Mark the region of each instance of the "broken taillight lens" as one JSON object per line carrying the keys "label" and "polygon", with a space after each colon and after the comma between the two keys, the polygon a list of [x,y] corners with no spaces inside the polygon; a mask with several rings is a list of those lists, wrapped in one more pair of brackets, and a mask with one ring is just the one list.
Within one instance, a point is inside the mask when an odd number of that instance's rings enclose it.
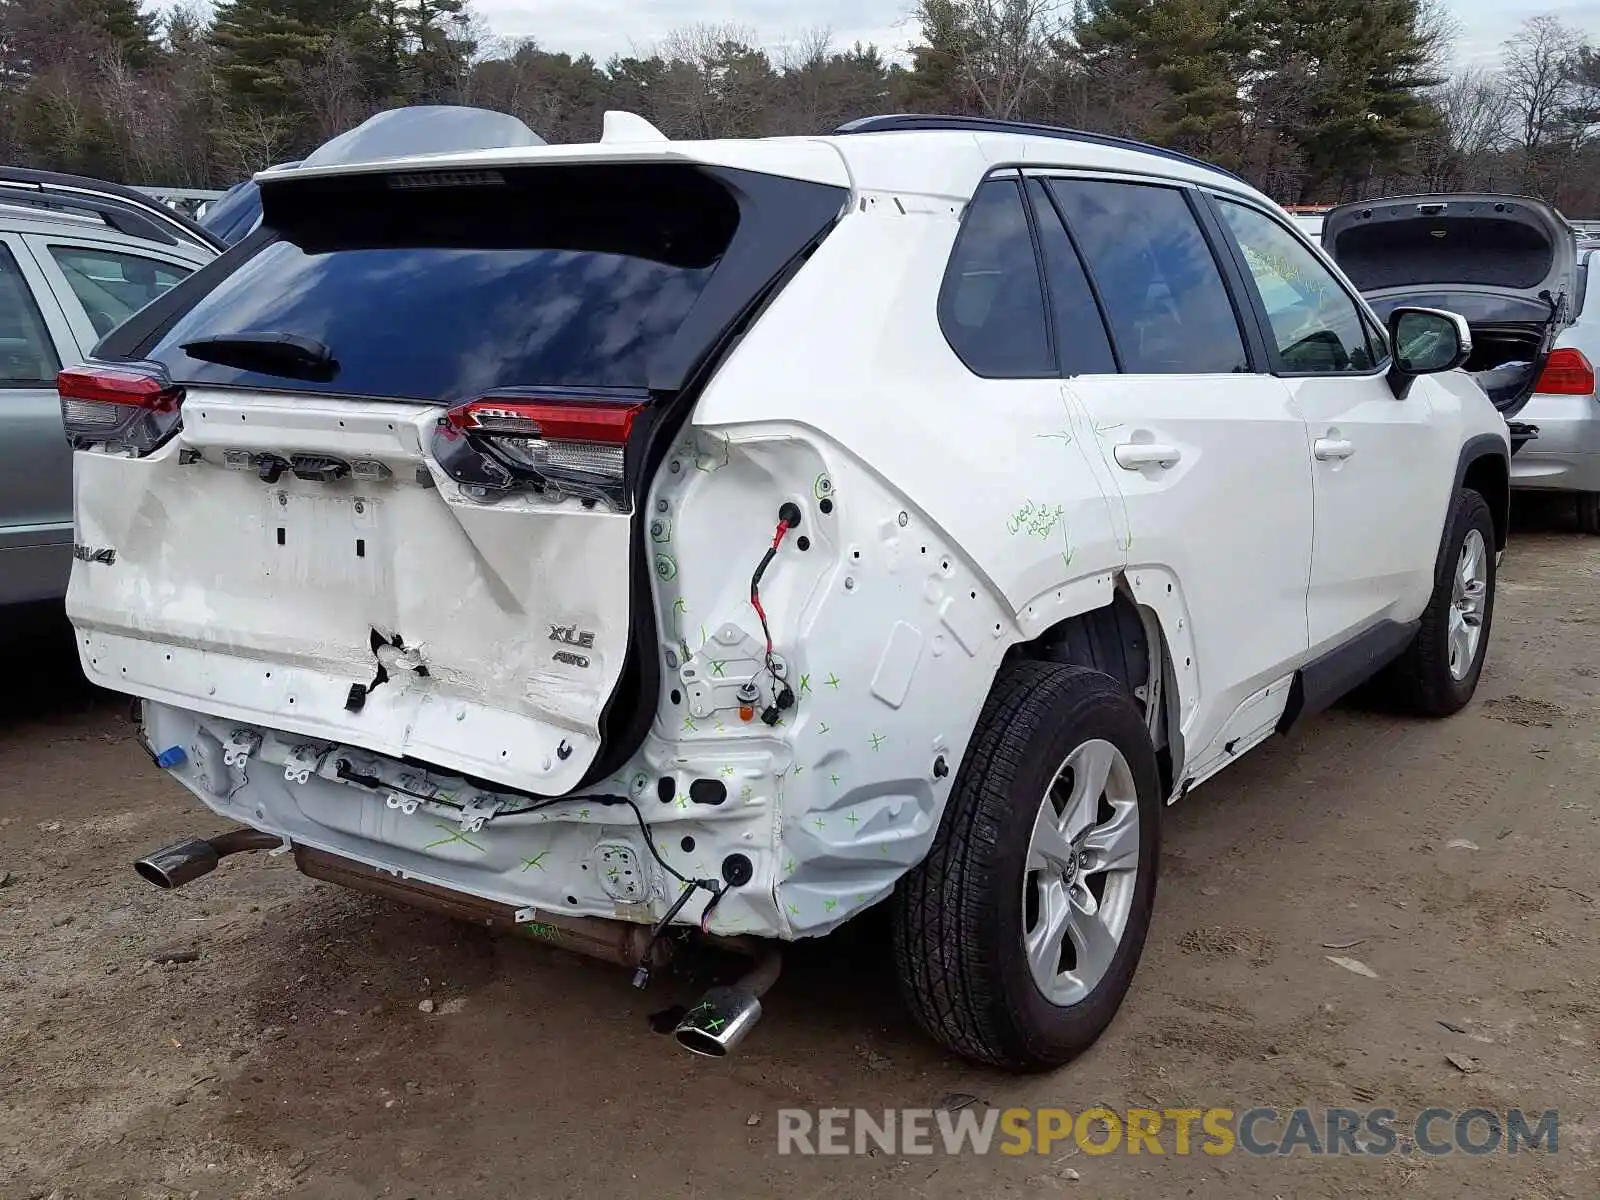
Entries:
{"label": "broken taillight lens", "polygon": [[1589,395],[1594,392],[1596,382],[1594,368],[1582,351],[1572,347],[1561,347],[1552,351],[1535,387],[1536,393],[1560,395]]}
{"label": "broken taillight lens", "polygon": [[162,369],[154,365],[140,364],[113,368],[85,365],[61,371],[56,378],[67,442],[75,449],[97,448],[140,456],[147,455],[164,443],[180,425],[183,388],[173,385]]}
{"label": "broken taillight lens", "polygon": [[440,420],[434,449],[442,467],[460,483],[491,494],[527,489],[557,500],[571,496],[590,504],[603,501],[613,512],[631,512],[626,466],[627,445],[636,419],[649,405],[644,399],[558,398],[511,393],[494,393],[454,408]]}

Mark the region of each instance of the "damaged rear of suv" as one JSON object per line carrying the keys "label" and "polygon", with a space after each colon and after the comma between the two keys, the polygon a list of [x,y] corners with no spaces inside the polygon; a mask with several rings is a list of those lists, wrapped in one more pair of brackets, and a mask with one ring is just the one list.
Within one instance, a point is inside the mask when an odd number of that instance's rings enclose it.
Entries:
{"label": "damaged rear of suv", "polygon": [[699,1054],[728,1054],[755,1022],[782,943],[820,935],[887,901],[899,984],[918,1023],[955,1053],[1020,1070],[1060,1065],[1099,1037],[1131,984],[1153,913],[1162,808],[1382,668],[1405,705],[1441,717],[1470,701],[1485,659],[1508,496],[1505,423],[1458,368],[1472,351],[1466,322],[1451,313],[1401,305],[1385,325],[1274,205],[1234,176],[1170,151],[1067,130],[960,118],[872,117],[820,138],[672,143],[634,117],[609,114],[601,143],[485,151],[262,174],[262,227],[62,374],[59,391],[75,458],[78,555],[67,602],[90,679],[138,697],[150,755],[238,832],[167,848],[139,864],[146,879],[178,887],[232,854],[282,844],[305,873],[507,928],[631,966],[640,985],[683,944],[703,939],[751,959],[748,973],[690,1006],[676,1036]]}

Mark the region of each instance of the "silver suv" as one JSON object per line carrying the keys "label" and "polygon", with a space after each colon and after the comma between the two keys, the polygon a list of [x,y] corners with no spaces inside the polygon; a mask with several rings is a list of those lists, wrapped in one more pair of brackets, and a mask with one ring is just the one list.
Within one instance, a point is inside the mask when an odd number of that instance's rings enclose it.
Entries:
{"label": "silver suv", "polygon": [[153,199],[126,188],[89,179],[20,169],[0,169],[0,392],[0,605],[59,600],[65,594],[72,554],[72,459],[64,438],[55,374],[85,358],[102,336],[216,256],[221,244],[211,235]]}

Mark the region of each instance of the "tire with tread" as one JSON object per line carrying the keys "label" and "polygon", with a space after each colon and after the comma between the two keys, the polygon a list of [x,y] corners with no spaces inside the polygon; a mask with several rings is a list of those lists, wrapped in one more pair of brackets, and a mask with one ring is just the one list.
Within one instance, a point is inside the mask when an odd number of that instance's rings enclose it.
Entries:
{"label": "tire with tread", "polygon": [[[1436,566],[1434,590],[1421,619],[1421,627],[1403,654],[1388,668],[1383,679],[1391,696],[1405,709],[1421,716],[1444,717],[1460,711],[1472,699],[1486,658],[1492,627],[1496,587],[1495,536],[1492,515],[1485,498],[1475,490],[1463,489],[1457,493],[1450,510],[1442,561]],[[1453,579],[1464,541],[1473,529],[1483,536],[1487,550],[1487,591],[1476,660],[1463,679],[1455,679],[1449,667],[1448,618],[1453,599]]]}
{"label": "tire with tread", "polygon": [[[1149,926],[1155,893],[1162,798],[1155,752],[1142,714],[1129,694],[1107,674],[1077,666],[1023,660],[1002,668],[986,702],[947,803],[939,831],[927,858],[902,878],[895,892],[891,918],[897,972],[905,1001],[918,1023],[939,1043],[966,1059],[1016,1070],[1047,1070],[1061,1065],[1089,1047],[1112,1020],[1132,980]],[[1076,747],[1094,738],[1109,741],[1121,751],[1134,777],[1140,822],[1139,864],[1132,904],[1120,944],[1104,977],[1082,1001],[1067,1008],[1049,1003],[1033,980],[1022,943],[1022,906],[1028,848],[1035,817],[1059,766]]]}

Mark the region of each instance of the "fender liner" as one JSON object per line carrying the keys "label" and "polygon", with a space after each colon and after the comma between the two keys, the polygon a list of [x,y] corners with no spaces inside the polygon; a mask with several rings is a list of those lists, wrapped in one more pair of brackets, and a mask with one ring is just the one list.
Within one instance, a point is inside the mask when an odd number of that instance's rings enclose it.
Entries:
{"label": "fender liner", "polygon": [[[1474,463],[1487,458],[1497,459],[1501,462],[1509,482],[1510,466],[1510,454],[1505,440],[1494,434],[1479,434],[1468,439],[1461,449],[1440,535],[1439,549],[1436,559],[1435,582],[1441,579],[1448,568],[1446,546],[1449,533],[1449,507],[1455,496],[1462,488],[1469,470]],[[1500,512],[1493,512],[1493,498],[1485,496],[1486,502],[1490,503],[1497,535],[1509,529],[1510,507],[1509,485]],[[1503,549],[1503,543],[1495,549]]]}

